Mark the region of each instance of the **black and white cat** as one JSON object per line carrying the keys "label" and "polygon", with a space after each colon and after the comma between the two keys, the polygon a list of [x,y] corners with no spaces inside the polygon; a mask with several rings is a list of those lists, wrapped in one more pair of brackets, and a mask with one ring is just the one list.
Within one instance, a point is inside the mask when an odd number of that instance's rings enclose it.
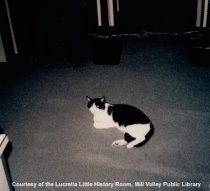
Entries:
{"label": "black and white cat", "polygon": [[118,129],[124,133],[124,139],[117,140],[112,143],[112,147],[116,147],[128,144],[127,145],[127,148],[139,147],[143,145],[151,138],[154,133],[154,127],[152,123],[148,117],[141,111],[135,107],[129,105],[121,104],[110,104],[106,102],[105,97],[92,99],[87,96],[88,103],[88,107],[90,111],[93,115],[93,119],[94,123],[93,126],[97,129],[106,129],[114,127]]}

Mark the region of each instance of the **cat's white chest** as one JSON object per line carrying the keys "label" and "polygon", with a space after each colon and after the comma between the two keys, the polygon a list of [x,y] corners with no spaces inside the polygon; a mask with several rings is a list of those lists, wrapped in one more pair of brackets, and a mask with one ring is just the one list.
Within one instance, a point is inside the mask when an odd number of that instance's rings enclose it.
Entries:
{"label": "cat's white chest", "polygon": [[116,126],[115,122],[113,121],[112,116],[106,114],[108,113],[105,112],[99,112],[95,113],[93,118],[94,122],[94,127],[98,129],[111,128]]}

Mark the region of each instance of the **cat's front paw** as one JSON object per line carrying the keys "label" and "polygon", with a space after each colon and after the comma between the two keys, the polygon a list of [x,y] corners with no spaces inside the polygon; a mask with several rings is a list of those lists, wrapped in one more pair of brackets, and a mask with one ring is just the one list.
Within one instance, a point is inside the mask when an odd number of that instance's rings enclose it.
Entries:
{"label": "cat's front paw", "polygon": [[100,128],[98,124],[96,122],[95,124],[94,122],[93,127],[97,129]]}
{"label": "cat's front paw", "polygon": [[106,129],[113,128],[108,126],[108,125],[101,123],[96,123],[96,122],[93,124],[94,128],[99,129]]}
{"label": "cat's front paw", "polygon": [[117,147],[127,144],[127,142],[125,140],[121,139],[122,140],[117,140],[112,143],[112,147]]}
{"label": "cat's front paw", "polygon": [[101,129],[102,128],[100,123],[96,123],[96,121],[93,125],[93,127],[97,129]]}

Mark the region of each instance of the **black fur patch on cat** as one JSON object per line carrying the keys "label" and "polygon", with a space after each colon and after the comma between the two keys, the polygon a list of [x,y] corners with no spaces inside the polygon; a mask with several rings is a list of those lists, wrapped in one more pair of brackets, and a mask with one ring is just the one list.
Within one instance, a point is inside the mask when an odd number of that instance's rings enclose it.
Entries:
{"label": "black fur patch on cat", "polygon": [[95,102],[93,100],[89,100],[91,101],[88,101],[88,105],[87,105],[89,109],[93,104]]}
{"label": "black fur patch on cat", "polygon": [[105,100],[102,102],[100,98],[96,98],[94,99],[90,99],[92,100],[88,102],[88,108],[90,108],[95,102],[96,107],[98,107],[100,109],[105,109]]}
{"label": "black fur patch on cat", "polygon": [[[147,143],[150,138],[151,138],[154,133],[154,126],[151,122],[150,126],[150,130],[145,137],[145,140],[142,142],[134,146],[136,147],[140,147]],[[124,136],[124,140],[128,142],[128,143],[136,139],[129,134],[130,133],[125,133]]]}
{"label": "black fur patch on cat", "polygon": [[107,113],[108,111],[108,115],[111,115],[113,110],[113,107],[111,106],[109,106],[108,109]]}
{"label": "black fur patch on cat", "polygon": [[112,110],[113,120],[116,122],[118,122],[119,126],[126,126],[134,124],[146,124],[150,123],[150,120],[143,112],[136,108],[132,106],[123,104],[116,104],[112,106]]}

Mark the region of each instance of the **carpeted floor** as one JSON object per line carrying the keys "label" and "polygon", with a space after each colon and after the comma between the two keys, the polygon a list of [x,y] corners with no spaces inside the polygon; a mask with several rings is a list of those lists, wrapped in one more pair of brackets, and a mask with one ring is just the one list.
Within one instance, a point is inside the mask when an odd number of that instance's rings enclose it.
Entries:
{"label": "carpeted floor", "polygon": [[[15,191],[46,190],[76,190],[111,190],[110,186],[90,186],[91,183],[98,182],[111,183],[116,182],[131,183],[134,187],[126,187],[131,184],[124,184],[120,186],[115,185],[112,189],[118,191],[138,190],[145,191],[159,189],[154,186],[147,186],[146,182],[162,183],[159,190],[181,191],[193,190],[208,191],[210,182],[210,168],[209,164],[210,158],[210,132],[209,128],[210,122],[210,83],[210,68],[195,67],[190,64],[188,48],[181,43],[162,41],[142,41],[134,39],[125,40],[120,64],[112,66],[108,65],[95,65],[89,59],[77,68],[69,63],[63,64],[59,63],[46,65],[13,80],[1,87],[0,102],[0,125],[12,141],[13,149],[8,160],[13,181],[17,183],[44,183],[44,185],[37,185],[35,189],[28,185],[23,187],[15,186]],[[93,128],[92,116],[88,110],[86,98],[87,95],[91,97],[105,96],[110,103],[124,103],[133,105],[139,108],[147,114],[155,125],[155,134],[145,146],[129,150],[125,147],[117,148],[110,147],[113,141],[122,137],[122,133],[115,129],[99,130]],[[178,186],[182,182],[201,183],[201,188],[183,185]],[[69,183],[73,182],[75,186],[70,186],[57,187],[55,183]],[[135,186],[135,182],[144,182],[143,186]],[[177,186],[169,185],[163,185],[164,182],[177,184]],[[53,183],[50,187],[46,182]]]}

